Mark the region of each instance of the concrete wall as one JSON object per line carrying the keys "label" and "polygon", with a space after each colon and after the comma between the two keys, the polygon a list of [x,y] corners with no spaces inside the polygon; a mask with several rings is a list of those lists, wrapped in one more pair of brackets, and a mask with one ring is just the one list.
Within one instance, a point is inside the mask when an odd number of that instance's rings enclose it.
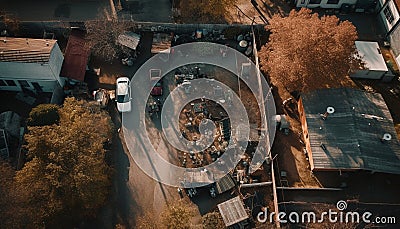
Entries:
{"label": "concrete wall", "polygon": [[64,58],[64,57],[57,43],[56,43],[53,48],[51,53],[49,62],[49,66],[52,72],[54,79],[56,79],[60,84],[60,86],[64,86],[64,80],[63,82],[60,78],[60,74]]}
{"label": "concrete wall", "polygon": [[354,78],[371,79],[378,79],[376,80],[383,79],[381,78],[385,75],[386,71],[375,71],[366,69],[364,70],[359,70],[354,73],[349,77]]}
{"label": "concrete wall", "polygon": [[307,154],[309,158],[309,161],[311,170],[314,170],[314,166],[313,161],[311,146],[308,132],[308,128],[307,123],[306,116],[303,105],[302,99],[300,98],[298,102],[298,110],[302,127],[302,131],[304,142],[306,146]]}

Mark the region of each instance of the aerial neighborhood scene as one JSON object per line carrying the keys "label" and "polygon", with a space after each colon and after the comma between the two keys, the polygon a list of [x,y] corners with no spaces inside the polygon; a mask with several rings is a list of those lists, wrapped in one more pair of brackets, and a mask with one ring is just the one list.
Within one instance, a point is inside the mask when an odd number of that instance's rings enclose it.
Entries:
{"label": "aerial neighborhood scene", "polygon": [[18,228],[193,229],[308,228],[325,229],[400,228],[400,0],[37,0],[0,0],[0,228],[11,229]]}

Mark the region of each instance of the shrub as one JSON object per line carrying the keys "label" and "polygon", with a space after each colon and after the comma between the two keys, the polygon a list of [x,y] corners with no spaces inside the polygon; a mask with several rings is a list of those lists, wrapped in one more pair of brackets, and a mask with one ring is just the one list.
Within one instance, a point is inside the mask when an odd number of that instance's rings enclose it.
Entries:
{"label": "shrub", "polygon": [[34,108],[33,108],[29,115],[29,117],[27,121],[27,125],[30,126],[43,126],[55,124],[58,124],[60,118],[59,115],[58,111],[59,107],[57,105],[53,104],[41,104]]}

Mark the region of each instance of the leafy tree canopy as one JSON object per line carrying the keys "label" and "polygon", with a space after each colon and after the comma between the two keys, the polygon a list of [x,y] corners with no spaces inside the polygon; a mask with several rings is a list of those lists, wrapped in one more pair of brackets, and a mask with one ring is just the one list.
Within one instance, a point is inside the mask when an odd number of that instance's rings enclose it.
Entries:
{"label": "leafy tree canopy", "polygon": [[205,214],[202,218],[203,229],[222,229],[226,228],[225,225],[225,224],[220,213],[218,212],[212,212]]}
{"label": "leafy tree canopy", "polygon": [[57,105],[53,104],[41,104],[32,109],[27,120],[27,125],[32,126],[41,126],[50,125],[58,123],[60,117],[59,116],[58,111],[59,107]]}
{"label": "leafy tree canopy", "polygon": [[194,209],[183,202],[179,201],[169,206],[168,207],[162,214],[162,224],[164,228],[173,229],[187,229],[191,227],[191,222],[192,218],[194,215]]}
{"label": "leafy tree canopy", "polygon": [[94,54],[105,59],[107,61],[111,61],[117,58],[121,55],[128,55],[130,51],[128,48],[124,47],[117,42],[118,36],[130,30],[134,27],[134,23],[124,20],[117,20],[111,19],[105,15],[100,15],[97,19],[84,22],[85,24],[87,35],[86,34],[87,43],[93,53]]}
{"label": "leafy tree canopy", "polygon": [[270,20],[270,24],[266,27],[271,33],[269,42],[260,50],[260,58],[262,69],[269,74],[271,82],[275,85],[282,85],[290,91],[304,91],[327,87],[335,87],[346,86],[349,81],[348,75],[351,70],[362,67],[362,63],[356,54],[355,41],[357,38],[357,33],[355,28],[350,21],[341,21],[335,16],[325,16],[319,17],[317,13],[313,13],[308,9],[302,9],[299,11],[292,10],[287,18],[276,15]]}
{"label": "leafy tree canopy", "polygon": [[198,23],[223,23],[226,21],[225,18],[228,15],[231,8],[238,0],[181,0],[180,3],[181,14],[182,18],[185,22]]}
{"label": "leafy tree canopy", "polygon": [[28,152],[27,158],[29,160],[21,170],[17,172],[16,177],[18,189],[24,197],[26,206],[35,209],[29,215],[33,225],[44,225],[52,227],[72,226],[68,224],[58,224],[68,222],[75,223],[85,217],[95,214],[97,209],[103,205],[107,197],[110,184],[110,168],[105,161],[106,152],[103,148],[103,143],[112,136],[112,124],[109,116],[97,106],[83,101],[78,101],[72,98],[66,98],[63,107],[59,109],[60,120],[58,125],[29,127],[25,137],[27,144],[26,148]]}

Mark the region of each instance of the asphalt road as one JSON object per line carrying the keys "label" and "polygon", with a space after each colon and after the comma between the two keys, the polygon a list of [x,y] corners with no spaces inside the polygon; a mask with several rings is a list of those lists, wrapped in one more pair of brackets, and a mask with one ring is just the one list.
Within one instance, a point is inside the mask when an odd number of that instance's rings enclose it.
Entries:
{"label": "asphalt road", "polygon": [[[105,8],[109,9],[110,5],[110,0],[83,0],[79,1],[65,0],[40,0],[36,1],[20,0],[0,0],[0,11],[5,12],[10,16],[15,16],[21,21],[81,21],[95,19]],[[119,12],[119,15],[129,19],[131,18],[136,21],[159,22],[171,22],[171,4],[170,0],[145,0],[131,1],[121,0],[121,4],[125,8]]]}
{"label": "asphalt road", "polygon": [[36,1],[18,0],[0,0],[0,9],[11,15],[16,16],[19,20],[24,21],[79,21],[92,19],[96,18],[101,10],[109,6],[109,0],[87,1],[77,1],[55,0],[40,0]]}
{"label": "asphalt road", "polygon": [[137,0],[135,1],[129,0],[125,1],[121,1],[122,5],[124,9],[119,14],[123,17],[127,19],[131,19],[136,21],[155,22],[172,22],[172,10],[171,12],[172,6],[170,0]]}

